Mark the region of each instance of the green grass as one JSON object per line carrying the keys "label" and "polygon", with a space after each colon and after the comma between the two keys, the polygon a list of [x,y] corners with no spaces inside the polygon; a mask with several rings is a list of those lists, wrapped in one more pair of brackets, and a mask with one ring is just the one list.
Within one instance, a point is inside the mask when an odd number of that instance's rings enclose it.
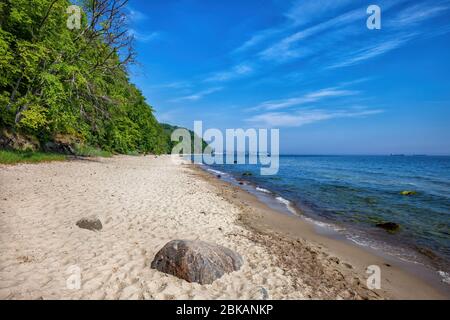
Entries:
{"label": "green grass", "polygon": [[85,145],[76,145],[75,148],[75,153],[77,156],[90,157],[111,157],[113,153],[106,151],[100,149]]}
{"label": "green grass", "polygon": [[140,156],[140,153],[136,151],[131,151],[126,154],[129,156]]}
{"label": "green grass", "polygon": [[6,164],[29,163],[36,163],[54,161],[62,161],[67,159],[66,155],[59,154],[38,152],[24,151],[14,151],[0,150],[0,164]]}

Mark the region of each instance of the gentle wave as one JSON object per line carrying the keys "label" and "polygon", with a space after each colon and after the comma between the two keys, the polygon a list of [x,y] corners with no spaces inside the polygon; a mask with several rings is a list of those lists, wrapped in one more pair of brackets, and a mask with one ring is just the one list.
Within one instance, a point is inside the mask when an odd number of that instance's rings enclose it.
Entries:
{"label": "gentle wave", "polygon": [[260,187],[256,187],[256,190],[264,193],[271,194],[272,194],[272,192],[266,189]]}
{"label": "gentle wave", "polygon": [[308,217],[304,216],[303,218],[307,221],[322,228],[325,228],[336,231],[337,232],[345,230],[346,229],[337,226],[333,224],[327,223]]}
{"label": "gentle wave", "polygon": [[209,168],[206,170],[208,171],[218,175],[227,175],[227,174],[221,171]]}
{"label": "gentle wave", "polygon": [[280,203],[284,204],[289,211],[290,212],[296,215],[298,214],[297,210],[295,209],[290,201],[280,196],[276,197],[276,198]]}

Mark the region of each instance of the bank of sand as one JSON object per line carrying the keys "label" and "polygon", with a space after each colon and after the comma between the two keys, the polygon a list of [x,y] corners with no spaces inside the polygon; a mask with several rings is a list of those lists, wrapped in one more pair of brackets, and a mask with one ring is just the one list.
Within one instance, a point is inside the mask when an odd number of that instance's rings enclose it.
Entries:
{"label": "bank of sand", "polygon": [[[303,221],[274,212],[244,191],[225,183],[178,158],[174,163],[169,156],[156,157],[135,157],[120,156],[107,159],[76,160],[32,165],[0,166],[0,299],[263,299],[351,299],[410,298],[446,298],[442,294],[424,282],[394,266],[387,267],[382,259],[357,248],[318,235]],[[210,285],[193,284],[151,269],[150,264],[159,249],[172,239],[197,239],[226,246],[242,255],[245,261],[241,270],[225,276]],[[366,289],[365,267],[372,264],[382,265],[383,289],[375,292]],[[104,228],[98,233],[76,227],[77,220],[92,215],[99,216]],[[81,269],[82,287],[78,290],[68,290],[66,282],[75,266]]]}

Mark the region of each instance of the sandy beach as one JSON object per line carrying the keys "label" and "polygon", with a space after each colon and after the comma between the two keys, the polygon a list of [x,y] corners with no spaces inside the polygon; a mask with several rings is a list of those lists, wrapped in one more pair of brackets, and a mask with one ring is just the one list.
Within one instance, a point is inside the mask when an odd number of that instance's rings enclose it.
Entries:
{"label": "sandy beach", "polygon": [[[382,258],[354,246],[319,235],[304,221],[275,212],[246,192],[208,174],[179,158],[174,162],[169,156],[147,157],[116,156],[112,158],[85,159],[29,165],[0,166],[0,299],[280,299],[444,299],[449,297],[423,280]],[[245,263],[240,270],[224,276],[209,286],[190,283],[150,268],[150,264],[158,251],[168,242],[175,239],[200,240],[228,247],[242,255]],[[366,285],[366,267],[374,264],[382,267],[382,290],[370,291]],[[96,215],[104,225],[99,233],[76,227],[78,219]],[[66,283],[73,266],[80,269],[82,282],[81,289],[69,289]]]}

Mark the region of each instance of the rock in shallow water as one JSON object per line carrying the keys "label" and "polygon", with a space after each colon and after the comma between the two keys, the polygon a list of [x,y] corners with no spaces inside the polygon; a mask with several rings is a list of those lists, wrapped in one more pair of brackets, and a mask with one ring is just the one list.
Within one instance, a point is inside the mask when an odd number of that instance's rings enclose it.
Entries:
{"label": "rock in shallow water", "polygon": [[200,241],[178,240],[173,240],[166,244],[156,255],[150,267],[156,269],[162,272],[176,276],[189,282],[194,282],[202,284],[210,284],[224,275],[224,274],[239,270],[243,263],[242,257],[237,253],[227,248]]}
{"label": "rock in shallow water", "polygon": [[92,231],[100,231],[102,228],[102,224],[100,220],[96,217],[90,217],[86,218],[83,218],[79,220],[76,224],[79,228],[86,229]]}
{"label": "rock in shallow water", "polygon": [[381,228],[389,232],[395,232],[399,230],[400,229],[400,225],[396,223],[392,222],[387,222],[383,223],[380,223],[376,225],[376,227]]}

